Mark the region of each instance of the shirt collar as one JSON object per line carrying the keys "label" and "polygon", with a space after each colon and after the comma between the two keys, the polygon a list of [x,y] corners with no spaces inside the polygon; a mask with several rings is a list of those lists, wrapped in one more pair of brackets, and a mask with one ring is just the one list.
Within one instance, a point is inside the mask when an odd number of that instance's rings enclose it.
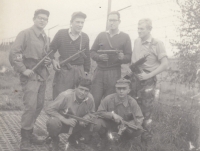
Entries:
{"label": "shirt collar", "polygon": [[30,28],[33,30],[37,37],[39,37],[41,34],[44,38],[45,34],[43,29],[41,32],[40,30],[36,28],[38,27],[33,26]]}
{"label": "shirt collar", "polygon": [[[118,34],[122,31],[118,30],[119,31],[115,34],[113,36]],[[108,29],[106,32],[111,35]]]}
{"label": "shirt collar", "polygon": [[128,96],[126,96],[125,101],[124,99],[122,103],[121,99],[120,101],[118,95],[117,96],[117,92],[115,96],[115,101],[116,105],[122,104],[126,107],[128,107]]}
{"label": "shirt collar", "polygon": [[149,38],[144,41],[142,41],[142,44],[147,43],[145,42],[150,43],[152,40],[152,36],[150,34]]}
{"label": "shirt collar", "polygon": [[[69,28],[68,32],[70,35],[74,35],[72,32],[72,30],[73,29]],[[81,36],[81,32],[77,35],[80,36]]]}

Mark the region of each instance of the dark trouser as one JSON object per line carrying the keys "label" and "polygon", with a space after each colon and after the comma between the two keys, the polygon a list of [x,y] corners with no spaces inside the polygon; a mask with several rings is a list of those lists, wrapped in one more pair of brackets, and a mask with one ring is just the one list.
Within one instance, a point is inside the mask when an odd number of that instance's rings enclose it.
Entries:
{"label": "dark trouser", "polygon": [[[54,117],[50,117],[47,121],[46,126],[47,126],[47,130],[49,134],[50,137],[55,138],[59,136],[59,134],[64,133],[68,133],[69,131],[70,126],[63,124],[58,118]],[[89,126],[83,127],[78,124],[76,124],[76,125],[73,129],[72,134],[73,136],[77,135],[81,135],[80,134],[84,136],[84,135],[88,135],[90,133]]]}
{"label": "dark trouser", "polygon": [[[97,132],[98,132],[101,137],[104,138],[105,138],[108,132],[118,132],[118,124],[111,120],[104,119],[98,118],[95,122],[97,125],[94,126],[94,130],[92,131]],[[127,128],[123,133],[121,137],[124,139],[130,139],[138,136],[142,133],[138,130],[136,130],[129,128]]]}
{"label": "dark trouser", "polygon": [[23,100],[24,105],[24,109],[21,120],[21,128],[26,130],[30,130],[33,129],[34,124],[44,105],[45,95],[46,85],[46,81],[39,81],[37,75],[35,75],[31,78],[28,78],[21,76],[20,79],[22,87],[24,93]]}
{"label": "dark trouser", "polygon": [[142,134],[142,139],[144,140],[148,140],[152,138],[151,125],[152,124],[150,120],[151,120],[152,110],[153,108],[154,96],[156,84],[156,77],[151,78],[146,80],[140,81],[135,77],[132,77],[131,82],[131,87],[132,89],[130,93],[131,96],[136,99],[142,111],[144,117],[143,124],[142,123],[143,128],[147,130],[147,131]]}
{"label": "dark trouser", "polygon": [[115,93],[115,85],[118,79],[120,79],[121,75],[121,68],[118,68],[109,70],[105,70],[99,69],[98,66],[96,70],[95,70],[92,82],[92,86],[91,93],[93,95],[95,103],[96,110],[97,110],[103,97],[105,97],[110,94]]}
{"label": "dark trouser", "polygon": [[62,92],[68,89],[74,89],[80,77],[84,77],[85,75],[84,70],[82,65],[76,66],[78,65],[72,65],[72,67],[69,71],[67,68],[63,67],[62,67],[60,71],[56,71],[54,78],[53,85],[53,100]]}

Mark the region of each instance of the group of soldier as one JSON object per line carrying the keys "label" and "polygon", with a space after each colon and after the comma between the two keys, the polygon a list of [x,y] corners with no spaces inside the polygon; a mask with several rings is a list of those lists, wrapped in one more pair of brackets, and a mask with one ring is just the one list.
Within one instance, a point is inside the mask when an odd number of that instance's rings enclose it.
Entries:
{"label": "group of soldier", "polygon": [[[108,132],[117,132],[123,129],[121,136],[124,140],[139,136],[142,136],[144,142],[151,138],[151,128],[147,125],[151,123],[151,118],[156,82],[156,75],[166,70],[168,63],[166,52],[163,43],[151,36],[152,24],[151,19],[141,19],[138,23],[138,30],[139,38],[135,40],[133,51],[132,50],[131,41],[129,35],[119,30],[120,18],[119,12],[115,11],[109,13],[107,17],[108,30],[100,33],[95,40],[91,48],[89,46],[89,37],[82,30],[87,15],[81,12],[74,12],[71,17],[70,24],[70,28],[58,30],[51,43],[44,31],[45,26],[47,25],[50,13],[46,10],[40,9],[35,11],[33,19],[34,25],[27,29],[20,32],[12,46],[9,58],[14,70],[20,74],[20,80],[24,94],[23,98],[24,110],[21,119],[21,138],[20,151],[32,151],[31,144],[40,144],[45,141],[33,133],[34,124],[44,105],[46,85],[47,79],[49,75],[48,68],[52,63],[55,73],[53,83],[53,100],[45,109],[46,113],[50,116],[46,124],[51,142],[52,150],[57,151],[59,148],[59,134],[64,133],[70,134],[68,140],[70,144],[77,144],[77,141],[87,141],[91,140],[92,134],[94,132],[98,133],[103,142],[107,143],[107,136]],[[139,65],[139,73],[130,72],[124,77],[121,76],[121,64],[133,64],[145,56],[145,61]],[[96,61],[97,65],[92,79],[87,77],[90,71],[91,59]],[[80,117],[86,120],[91,120],[96,124],[89,124],[88,122],[80,121],[74,118],[66,118],[66,113]],[[80,51],[78,55],[69,62],[62,64],[60,63]],[[136,126],[135,129],[126,126],[120,130],[120,126],[123,122]],[[45,59],[37,69],[33,70],[34,67],[45,55]],[[59,56],[59,61],[54,56],[58,50]],[[145,128],[145,132],[140,130]],[[98,145],[101,149],[102,144]],[[46,54],[51,51],[48,56]]]}

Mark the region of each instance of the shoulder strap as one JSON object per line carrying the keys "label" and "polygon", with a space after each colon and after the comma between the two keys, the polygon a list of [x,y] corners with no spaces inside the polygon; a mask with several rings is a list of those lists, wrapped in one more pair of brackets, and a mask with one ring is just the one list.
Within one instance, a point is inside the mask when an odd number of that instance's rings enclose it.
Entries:
{"label": "shoulder strap", "polygon": [[114,49],[108,36],[107,32],[105,32],[107,40],[108,40],[109,46],[113,49]]}
{"label": "shoulder strap", "polygon": [[[152,49],[152,46],[155,41],[153,37],[150,43],[149,48],[150,49]],[[151,54],[152,54],[156,57],[157,57],[156,54],[155,55],[152,51]]]}

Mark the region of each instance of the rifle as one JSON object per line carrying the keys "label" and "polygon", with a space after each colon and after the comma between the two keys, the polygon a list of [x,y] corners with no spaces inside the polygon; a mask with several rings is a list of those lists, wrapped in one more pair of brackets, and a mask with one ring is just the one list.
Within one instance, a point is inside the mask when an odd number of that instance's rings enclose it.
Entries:
{"label": "rifle", "polygon": [[[147,130],[145,130],[141,127],[131,124],[123,120],[122,119],[122,124],[126,125],[128,127],[133,129],[138,130],[138,129],[144,132],[145,131]],[[97,116],[104,119],[104,117],[99,115]]]}
{"label": "rifle", "polygon": [[122,119],[122,123],[129,127],[130,128],[137,130],[139,130],[137,129],[141,130],[142,132],[147,131],[141,127],[137,126],[133,124],[131,124],[123,120]]}
{"label": "rifle", "polygon": [[130,79],[133,74],[140,74],[141,72],[141,71],[139,67],[141,65],[145,63],[146,62],[146,58],[149,56],[147,55],[141,58],[137,61],[136,62],[131,64],[129,67],[131,69],[131,73],[129,75],[125,75],[124,78],[126,79]]}
{"label": "rifle", "polygon": [[82,121],[87,123],[94,124],[96,125],[97,124],[93,122],[93,121],[82,118],[77,116],[66,113],[64,115],[75,119],[79,121]]}
{"label": "rifle", "polygon": [[[45,67],[44,69],[43,63],[46,58],[54,51],[52,50],[50,51],[39,61],[35,59],[31,58],[27,58],[23,57],[23,63],[25,64],[26,68],[31,70],[33,71],[38,75],[44,79],[48,79],[47,78],[49,75],[49,73],[47,69]],[[23,75],[24,77],[29,78],[27,77]]]}
{"label": "rifle", "polygon": [[34,71],[44,62],[44,60],[54,51],[52,50],[50,51],[37,63],[31,70]]}
{"label": "rifle", "polygon": [[97,50],[98,53],[105,54],[112,54],[117,53],[115,54],[122,53],[123,53],[123,50]]}
{"label": "rifle", "polygon": [[84,56],[84,57],[88,57],[84,54],[84,52],[86,49],[81,50],[83,51],[79,51],[66,59],[60,62],[60,66],[64,65],[65,63],[68,69],[71,69],[71,65],[69,63],[74,60],[75,60],[80,57],[80,54]]}

